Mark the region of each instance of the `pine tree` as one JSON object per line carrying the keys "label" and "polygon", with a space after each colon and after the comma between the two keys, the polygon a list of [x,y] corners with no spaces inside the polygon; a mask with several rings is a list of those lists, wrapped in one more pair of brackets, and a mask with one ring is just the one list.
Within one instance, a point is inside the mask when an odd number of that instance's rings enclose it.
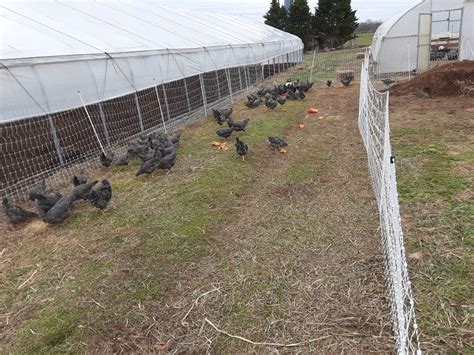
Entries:
{"label": "pine tree", "polygon": [[319,0],[318,5],[315,11],[314,22],[313,26],[319,40],[318,40],[321,47],[326,46],[336,47],[341,45],[355,37],[354,33],[358,26],[356,12],[351,9],[351,0]]}
{"label": "pine tree", "polygon": [[310,46],[312,37],[312,16],[308,5],[307,0],[294,0],[290,6],[288,12],[287,26],[286,30],[291,33],[297,36],[302,40],[304,44],[306,49]]}
{"label": "pine tree", "polygon": [[286,22],[287,16],[286,10],[284,6],[279,4],[278,0],[272,0],[271,2],[269,11],[264,15],[265,20],[265,24],[269,25],[278,29],[285,30],[286,26]]}

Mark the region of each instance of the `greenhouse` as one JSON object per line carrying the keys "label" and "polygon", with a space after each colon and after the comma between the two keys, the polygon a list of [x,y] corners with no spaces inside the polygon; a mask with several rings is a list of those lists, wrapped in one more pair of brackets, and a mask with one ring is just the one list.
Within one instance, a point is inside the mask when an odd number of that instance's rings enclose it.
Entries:
{"label": "greenhouse", "polygon": [[1,5],[1,31],[4,35],[0,47],[1,64],[0,71],[0,128],[2,132],[1,151],[0,191],[13,192],[46,175],[97,154],[100,148],[123,145],[127,139],[144,131],[156,129],[167,121],[174,121],[188,115],[199,112],[206,114],[211,105],[226,99],[273,74],[302,61],[303,44],[299,38],[253,20],[216,14],[190,12],[162,7],[147,1],[93,1],[88,2],[66,1],[39,1],[7,2]]}
{"label": "greenhouse", "polygon": [[474,0],[425,0],[414,6],[405,12],[395,16],[383,23],[376,31],[372,44],[373,58],[377,74],[407,73],[414,70],[421,72],[429,68],[430,56],[431,51],[439,49],[452,49],[461,60],[474,60]]}

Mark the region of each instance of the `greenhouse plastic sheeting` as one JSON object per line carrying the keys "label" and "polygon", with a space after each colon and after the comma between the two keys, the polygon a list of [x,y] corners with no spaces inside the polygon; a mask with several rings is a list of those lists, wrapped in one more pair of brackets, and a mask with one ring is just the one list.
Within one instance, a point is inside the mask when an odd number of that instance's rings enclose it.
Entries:
{"label": "greenhouse plastic sheeting", "polygon": [[252,20],[232,16],[170,9],[149,1],[44,1],[0,2],[0,30],[2,38],[0,45],[0,121],[9,121],[25,117],[60,111],[81,105],[79,91],[87,104],[127,94],[163,83],[214,70],[247,65],[270,63],[275,58],[287,54],[292,54],[292,61],[301,61],[303,44],[298,37]]}

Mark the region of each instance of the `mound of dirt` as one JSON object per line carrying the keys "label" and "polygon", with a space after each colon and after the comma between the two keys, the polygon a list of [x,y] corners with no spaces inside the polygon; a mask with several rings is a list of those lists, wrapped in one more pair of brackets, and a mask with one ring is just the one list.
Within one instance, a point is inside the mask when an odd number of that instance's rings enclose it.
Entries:
{"label": "mound of dirt", "polygon": [[401,96],[412,94],[421,94],[431,96],[460,96],[458,95],[474,96],[474,61],[464,61],[460,62],[454,62],[434,68],[418,76],[414,79],[408,82],[404,82],[393,86],[390,90],[390,95]]}

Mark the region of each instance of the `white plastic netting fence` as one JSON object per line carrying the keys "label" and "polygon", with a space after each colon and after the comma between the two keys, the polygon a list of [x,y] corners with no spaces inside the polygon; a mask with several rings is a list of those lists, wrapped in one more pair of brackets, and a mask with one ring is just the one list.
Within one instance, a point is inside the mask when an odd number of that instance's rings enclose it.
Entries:
{"label": "white plastic netting fence", "polygon": [[[279,73],[300,63],[302,59],[301,52],[291,52],[261,63],[215,70],[158,85],[115,98],[81,106],[82,98],[88,92],[74,92],[64,106],[73,107],[68,111],[50,112],[39,104],[45,114],[34,117],[28,117],[28,113],[24,112],[25,118],[0,123],[0,195],[22,200],[29,189],[44,178],[50,188],[59,187],[69,182],[70,177],[81,169],[90,170],[97,167],[99,154],[103,150],[119,155],[125,153],[127,144],[140,135],[159,130],[172,130],[198,118],[210,114],[211,108],[231,105],[236,97],[254,90],[266,78]],[[17,117],[23,117],[22,112],[18,112]]]}
{"label": "white plastic netting fence", "polygon": [[360,131],[368,157],[369,176],[379,209],[380,226],[385,267],[385,275],[391,309],[391,315],[398,354],[420,353],[418,328],[415,316],[415,305],[408,273],[408,267],[405,254],[397,190],[395,158],[392,153],[390,141],[389,112],[389,93],[377,91],[370,80],[370,50],[368,50],[362,63],[361,73],[358,122]]}

